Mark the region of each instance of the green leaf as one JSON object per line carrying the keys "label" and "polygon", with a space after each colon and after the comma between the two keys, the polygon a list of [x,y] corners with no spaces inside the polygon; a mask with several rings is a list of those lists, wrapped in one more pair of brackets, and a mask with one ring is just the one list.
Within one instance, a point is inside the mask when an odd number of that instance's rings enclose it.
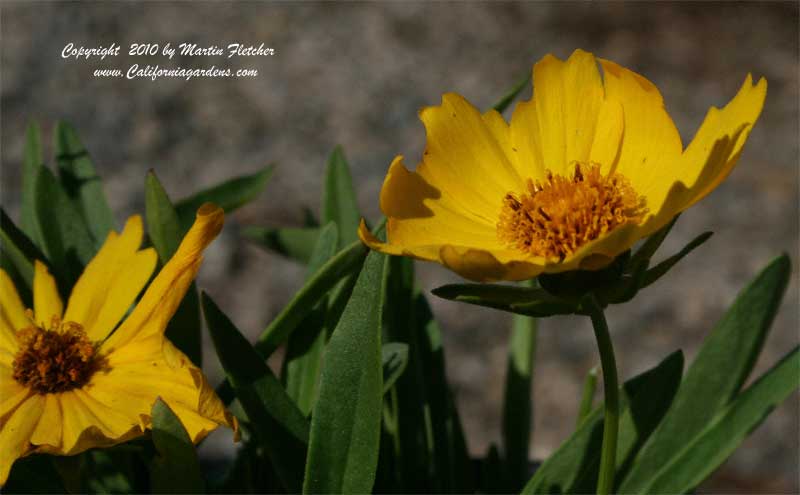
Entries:
{"label": "green leaf", "polygon": [[588,372],[584,382],[584,385],[577,419],[576,426],[579,427],[592,410],[593,400],[595,393],[597,384],[598,372],[598,368],[596,365]]}
{"label": "green leaf", "polygon": [[[772,261],[741,293],[705,341],[685,377],[671,409],[640,454],[627,477],[621,482],[620,489],[626,493],[640,493],[654,474],[662,467],[679,451],[699,434],[713,418],[738,392],[752,370],[778,308],[789,279],[791,269],[788,257],[784,255]],[[697,407],[697,399],[702,397],[703,407]]]}
{"label": "green leaf", "polygon": [[41,166],[36,182],[36,216],[43,242],[41,247],[55,271],[56,278],[63,281],[62,287],[71,287],[82,272],[84,267],[95,254],[95,246],[87,226],[82,216],[49,169]]}
{"label": "green leaf", "polygon": [[[325,315],[327,308],[327,299],[323,298],[318,303],[310,315],[304,319],[300,326],[288,339],[283,374],[287,392],[295,401],[302,412],[307,415],[311,412],[317,396],[318,384],[318,379],[322,361],[322,355],[327,337],[325,325]],[[307,272],[309,278],[336,253],[338,238],[338,233],[335,223],[328,223],[320,232],[319,239],[310,260]]]}
{"label": "green leaf", "polygon": [[340,249],[345,246],[358,240],[357,232],[361,216],[359,212],[348,163],[341,147],[337,146],[329,157],[325,178],[325,184],[322,197],[322,205],[320,219],[322,224],[334,221],[338,227]]}
{"label": "green leaf", "polygon": [[800,354],[796,346],[791,352],[726,407],[690,442],[679,451],[675,452],[670,462],[662,467],[639,493],[688,493],[721,465],[756,427],[767,417],[770,412],[800,386]]}
{"label": "green leaf", "polygon": [[315,303],[345,276],[359,268],[363,262],[368,250],[360,241],[356,241],[333,257],[318,270],[295,295],[292,299],[262,333],[255,345],[256,349],[267,359],[289,336],[312,309]]}
{"label": "green leaf", "polygon": [[523,90],[529,85],[531,78],[531,72],[528,72],[526,76],[518,81],[498,102],[494,104],[492,108],[498,112],[501,113],[509,106],[522,90]]}
{"label": "green leaf", "polygon": [[372,251],[367,257],[350,299],[328,344],[320,378],[319,398],[314,408],[303,493],[366,493],[372,490],[377,466],[381,423],[381,409],[383,392],[381,366],[381,312],[385,292],[384,281],[385,255]]}
{"label": "green leaf", "polygon": [[39,126],[35,121],[31,121],[27,129],[22,172],[21,229],[37,244],[41,244],[41,239],[35,214],[36,182],[40,168],[44,166],[44,161],[41,143],[41,131]]}
{"label": "green leaf", "polygon": [[391,342],[383,345],[381,350],[382,354],[383,393],[385,394],[394,384],[406,369],[408,362],[408,345],[401,343]]}
{"label": "green leaf", "polygon": [[181,240],[182,235],[177,214],[171,201],[153,170],[147,172],[145,183],[145,213],[148,235],[159,256],[160,261],[165,264],[176,252]]}
{"label": "green leaf", "polygon": [[491,284],[450,284],[432,290],[433,294],[442,298],[460,302],[492,308],[527,316],[542,317],[563,314],[573,314],[578,308],[577,304],[554,296],[544,289],[536,288]]}
{"label": "green leaf", "polygon": [[39,494],[68,493],[62,482],[61,477],[55,468],[52,455],[35,454],[30,456],[16,460],[12,466],[6,483],[3,487],[3,492],[11,494],[16,493]]}
{"label": "green leaf", "polygon": [[304,264],[308,263],[319,235],[319,227],[291,228],[280,228],[248,227],[242,230],[242,236],[263,248],[274,252]]}
{"label": "green leaf", "polygon": [[504,491],[509,492],[518,492],[529,478],[529,447],[532,430],[532,415],[533,411],[531,390],[533,378],[534,357],[536,347],[537,325],[535,318],[514,314],[511,334],[508,345],[508,358],[502,424],[504,464],[506,481]]}
{"label": "green leaf", "polygon": [[[157,252],[162,266],[168,262],[177,250],[182,238],[182,232],[179,225],[177,214],[166,192],[152,169],[147,173],[145,184],[145,213],[148,235]],[[198,366],[202,366],[202,328],[196,283],[192,283],[178,308],[168,324],[166,331],[167,338],[189,357],[192,362]]]}
{"label": "green leaf", "polygon": [[64,122],[57,122],[54,132],[54,146],[56,158],[59,168],[59,175],[65,191],[70,198],[74,201],[85,221],[98,249],[105,240],[109,232],[115,228],[115,220],[102,189],[102,183],[96,172],[93,164],[86,149],[80,140],[75,130],[68,124]]}
{"label": "green leaf", "polygon": [[[0,249],[2,250],[4,262],[9,264],[13,267],[28,291],[32,291],[33,286],[34,268],[34,260],[37,259],[46,263],[47,261],[45,257],[28,237],[20,230],[16,226],[4,210],[0,209]],[[21,287],[17,285],[18,290]]]}
{"label": "green leaf", "polygon": [[211,202],[222,208],[227,213],[231,212],[256,198],[264,189],[272,174],[274,166],[270,164],[254,174],[237,177],[205,190],[199,192],[174,204],[180,223],[181,227],[185,232],[189,229],[194,221],[197,209],[206,202]]}
{"label": "green leaf", "polygon": [[[306,283],[261,334],[254,345],[258,352],[266,359],[281,345],[285,342],[311,312],[318,300],[324,297],[341,279],[358,270],[365,258],[368,250],[361,242],[357,241],[342,250],[321,267],[319,271],[312,277]],[[218,395],[227,405],[232,399],[232,393],[228,384],[224,382],[217,388]]]}
{"label": "green leaf", "polygon": [[309,424],[303,414],[296,406],[262,358],[207,294],[203,293],[201,299],[206,322],[219,358],[228,379],[257,436],[259,443],[266,451],[285,489],[293,494],[301,489],[305,455],[309,434]]}
{"label": "green leaf", "polygon": [[204,482],[195,448],[189,435],[184,428],[180,420],[166,403],[159,397],[152,406],[152,439],[159,456],[152,461],[151,468],[151,474],[152,492],[157,493],[205,493]]}
{"label": "green leaf", "polygon": [[649,286],[664,275],[676,264],[683,258],[695,249],[707,241],[713,234],[713,232],[705,232],[694,239],[676,254],[663,261],[657,265],[647,270],[641,287]]}
{"label": "green leaf", "polygon": [[396,464],[390,476],[384,476],[380,489],[407,492],[470,492],[474,490],[473,467],[467,453],[459,418],[446,378],[441,332],[432,314],[426,299],[414,282],[414,260],[401,257],[390,257],[387,285],[387,304],[384,318],[387,340],[408,344],[409,353],[406,371],[399,377],[388,397],[397,417],[397,428],[387,434],[395,449],[393,460]]}
{"label": "green leaf", "polygon": [[[669,407],[680,382],[684,356],[678,351],[671,354],[654,368],[627,381],[621,389],[621,414],[619,428],[617,459],[618,470],[625,469],[627,464],[646,440]],[[563,443],[538,469],[523,490],[523,494],[544,493],[591,493],[594,489],[600,463],[603,428],[602,403],[588,415],[574,434]]]}

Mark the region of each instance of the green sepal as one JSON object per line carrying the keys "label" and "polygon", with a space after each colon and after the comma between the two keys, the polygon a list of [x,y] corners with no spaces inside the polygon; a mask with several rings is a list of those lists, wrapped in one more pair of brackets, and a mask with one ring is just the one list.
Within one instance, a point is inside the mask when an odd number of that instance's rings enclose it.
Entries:
{"label": "green sepal", "polygon": [[529,84],[532,76],[532,72],[528,72],[525,77],[520,79],[505,95],[492,106],[493,110],[502,113],[514,100]]}
{"label": "green sepal", "polygon": [[151,489],[153,493],[205,493],[205,485],[194,445],[189,435],[178,417],[162,399],[157,398],[152,408],[152,441],[159,455],[152,461],[150,468],[151,482]]}
{"label": "green sepal", "polygon": [[445,299],[492,308],[521,315],[536,317],[544,317],[556,315],[572,314],[578,311],[580,307],[580,303],[555,296],[543,288],[537,288],[492,284],[450,284],[432,290],[432,294]]}
{"label": "green sepal", "polygon": [[206,202],[211,202],[223,209],[226,214],[233,211],[256,198],[265,188],[273,172],[274,165],[268,165],[255,173],[230,179],[220,184],[204,190],[176,202],[175,207],[181,227],[185,233],[194,222],[197,209]]}

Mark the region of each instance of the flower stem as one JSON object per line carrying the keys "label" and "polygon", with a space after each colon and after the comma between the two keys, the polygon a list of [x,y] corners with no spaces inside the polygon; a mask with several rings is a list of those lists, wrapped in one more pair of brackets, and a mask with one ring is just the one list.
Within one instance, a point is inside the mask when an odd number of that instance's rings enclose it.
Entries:
{"label": "flower stem", "polygon": [[604,389],[604,426],[600,469],[596,493],[600,495],[608,495],[613,489],[615,472],[619,414],[618,383],[615,358],[612,343],[603,310],[594,295],[591,295],[587,307],[594,329],[600,355],[602,369]]}

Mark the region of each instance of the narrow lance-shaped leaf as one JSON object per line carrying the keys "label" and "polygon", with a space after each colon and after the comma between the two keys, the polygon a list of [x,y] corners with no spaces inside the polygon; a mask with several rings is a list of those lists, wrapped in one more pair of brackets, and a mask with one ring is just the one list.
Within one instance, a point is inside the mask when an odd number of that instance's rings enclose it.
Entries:
{"label": "narrow lance-shaped leaf", "polygon": [[[147,173],[145,184],[145,214],[148,235],[157,252],[162,265],[166,264],[176,251],[181,241],[182,233],[176,212],[166,192],[153,171]],[[199,303],[196,285],[193,281],[190,287],[168,325],[166,331],[166,336],[198,366],[202,366],[202,330]]]}
{"label": "narrow lance-shaped leaf", "polygon": [[[643,449],[620,486],[620,490],[626,493],[640,493],[654,473],[663,466],[681,449],[695,438],[739,390],[751,372],[781,301],[791,271],[788,257],[784,255],[772,261],[741,293],[705,341],[688,371],[671,409]],[[697,397],[703,397],[703,407],[697,407]]]}
{"label": "narrow lance-shaped leaf", "polygon": [[594,395],[596,390],[598,374],[598,369],[596,365],[588,372],[584,381],[584,385],[576,423],[576,426],[579,427],[585,418],[588,416],[592,409]]}
{"label": "narrow lance-shaped leaf", "polygon": [[151,474],[152,492],[157,493],[204,493],[205,489],[204,482],[195,448],[190,437],[179,419],[166,403],[159,398],[154,404],[152,410],[152,435],[153,443],[159,455],[154,459],[151,465]]}
{"label": "narrow lance-shaped leaf", "polygon": [[380,431],[382,395],[381,350],[381,313],[384,295],[384,274],[385,256],[375,251],[368,255],[350,299],[328,344],[321,374],[319,397],[312,416],[311,434],[303,489],[303,493],[366,493],[372,490],[377,466]]}
{"label": "narrow lance-shaped leaf", "polygon": [[536,320],[526,316],[514,315],[512,329],[508,347],[508,359],[502,422],[504,463],[506,482],[505,491],[519,491],[525,484],[529,476],[529,446],[532,428],[532,388],[534,358],[536,346],[537,327]]}
{"label": "narrow lance-shaped leaf", "polygon": [[[617,458],[618,471],[634,455],[669,407],[680,382],[684,356],[678,351],[673,353],[655,367],[627,381],[621,388],[620,399],[621,413],[619,427]],[[584,418],[581,425],[539,468],[523,490],[522,494],[567,493],[591,493],[594,489],[599,467],[603,430],[603,409],[601,404]]]}
{"label": "narrow lance-shaped leaf", "polygon": [[207,294],[202,294],[201,299],[206,322],[219,358],[228,379],[257,436],[259,444],[265,449],[285,489],[291,493],[299,492],[302,483],[305,455],[309,432],[308,421],[287,394],[268,366],[246,339]]}
{"label": "narrow lance-shaped leaf", "polygon": [[[283,377],[287,392],[295,401],[300,409],[305,415],[310,413],[317,395],[319,370],[321,366],[322,353],[327,339],[325,324],[325,315],[327,308],[327,301],[324,297],[317,304],[313,312],[303,321],[298,329],[288,339]],[[310,277],[336,253],[338,237],[336,225],[329,222],[320,232],[320,236],[308,266],[307,273]]]}
{"label": "narrow lance-shaped leaf", "polygon": [[339,230],[339,249],[357,240],[358,240],[357,231],[361,217],[356,200],[356,196],[348,163],[341,147],[337,146],[329,157],[325,178],[320,219],[322,224],[329,222],[335,222]]}
{"label": "narrow lance-shaped leaf", "polygon": [[[367,253],[367,248],[358,240],[331,259],[296,293],[294,297],[260,335],[254,345],[258,352],[266,359],[290,336],[313,309],[317,301],[321,298],[344,277],[361,266]],[[228,383],[224,382],[217,387],[217,392],[222,400],[227,404],[233,399],[232,391]]]}
{"label": "narrow lance-shaped leaf", "polygon": [[384,395],[390,389],[405,370],[408,363],[408,345],[401,343],[391,342],[383,345],[382,350],[383,386]]}
{"label": "narrow lance-shaped leaf", "polygon": [[84,219],[49,169],[41,166],[36,182],[36,217],[42,238],[42,249],[50,262],[60,283],[60,288],[71,287],[95,253],[95,246]]}
{"label": "narrow lance-shaped leaf", "polygon": [[246,227],[242,232],[243,237],[263,248],[304,264],[308,263],[319,235],[320,227],[286,228]]}
{"label": "narrow lance-shaped leaf", "polygon": [[102,183],[89,156],[88,152],[80,140],[75,130],[68,124],[64,122],[57,122],[54,132],[54,146],[56,158],[59,168],[59,176],[67,194],[75,203],[84,219],[88,228],[94,239],[97,249],[101,246],[109,232],[115,228],[114,216],[109,206],[102,188]]}
{"label": "narrow lance-shaped leaf", "polygon": [[22,171],[21,227],[22,231],[37,245],[41,245],[41,238],[36,217],[36,181],[40,168],[44,166],[44,161],[41,142],[41,131],[38,123],[32,121],[27,128]]}
{"label": "narrow lance-shaped leaf", "polygon": [[289,336],[292,332],[313,307],[314,303],[336,284],[343,277],[359,267],[367,253],[367,249],[360,241],[356,241],[341,251],[321,267],[308,281],[263,332],[256,342],[255,347],[267,359]]}
{"label": "narrow lance-shaped leaf", "polygon": [[15,271],[19,276],[24,285],[28,291],[32,291],[34,270],[33,265],[33,261],[37,259],[46,263],[47,261],[45,257],[28,237],[20,230],[16,226],[4,210],[0,209],[0,247],[2,250],[4,262],[12,265]]}
{"label": "narrow lance-shaped leaf", "polygon": [[641,493],[688,493],[722,464],[744,440],[767,416],[776,407],[800,386],[800,353],[796,347],[756,382],[739,395],[725,408],[696,436],[694,440],[674,455],[670,462],[657,473]]}
{"label": "narrow lance-shaped leaf", "polygon": [[256,198],[265,188],[273,172],[274,166],[269,165],[254,174],[237,177],[183,199],[175,203],[175,208],[183,231],[187,231],[191,226],[194,220],[196,210],[203,204],[207,202],[213,203],[224,209],[227,214]]}

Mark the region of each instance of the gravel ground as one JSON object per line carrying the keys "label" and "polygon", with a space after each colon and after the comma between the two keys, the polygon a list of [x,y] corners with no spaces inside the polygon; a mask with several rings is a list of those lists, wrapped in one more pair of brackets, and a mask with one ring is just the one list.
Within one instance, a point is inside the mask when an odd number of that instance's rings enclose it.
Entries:
{"label": "gravel ground", "polygon": [[[723,105],[734,95],[747,72],[769,79],[769,91],[764,111],[734,173],[712,196],[683,215],[663,250],[673,252],[705,229],[716,235],[664,280],[608,315],[625,378],[648,368],[677,347],[690,357],[740,288],[774,256],[785,250],[798,262],[798,3],[787,3],[361,3],[88,3],[2,2],[1,203],[15,218],[19,210],[19,175],[24,129],[30,118],[43,122],[47,135],[56,119],[67,119],[78,128],[94,158],[118,219],[143,210],[144,172],[153,167],[174,198],[275,161],[279,166],[265,195],[232,216],[222,237],[211,249],[199,281],[244,330],[255,336],[300,286],[302,268],[243,242],[237,232],[244,225],[300,225],[303,207],[318,208],[324,160],[335,144],[342,144],[350,160],[361,207],[371,219],[379,215],[377,197],[387,167],[395,153],[406,153],[409,163],[420,158],[425,132],[415,113],[420,107],[439,103],[442,92],[458,91],[480,107],[487,107],[547,52],[563,58],[578,46],[640,72],[657,84],[686,143],[711,105]],[[501,314],[431,299],[445,333],[449,377],[456,391],[472,452],[482,453],[498,438],[508,319]],[[541,324],[535,391],[536,413],[533,453],[543,458],[570,433],[584,375],[598,361],[590,327],[580,318],[554,318]],[[699,491],[706,493],[798,493],[798,397],[795,393]],[[231,67],[258,68],[259,77],[219,80],[129,80],[90,77],[96,68],[126,68],[133,63],[201,67],[209,63],[229,64],[220,58],[201,60],[127,57],[130,43],[187,43],[204,45],[238,42],[274,47],[275,56],[232,61]],[[757,370],[761,372],[798,342],[797,269]],[[63,60],[59,53],[69,42],[77,46],[122,45],[121,56],[103,61]],[[458,279],[439,266],[417,266],[425,289]],[[230,452],[231,446],[221,439],[208,447]],[[219,374],[218,363],[211,363],[210,374]]]}

